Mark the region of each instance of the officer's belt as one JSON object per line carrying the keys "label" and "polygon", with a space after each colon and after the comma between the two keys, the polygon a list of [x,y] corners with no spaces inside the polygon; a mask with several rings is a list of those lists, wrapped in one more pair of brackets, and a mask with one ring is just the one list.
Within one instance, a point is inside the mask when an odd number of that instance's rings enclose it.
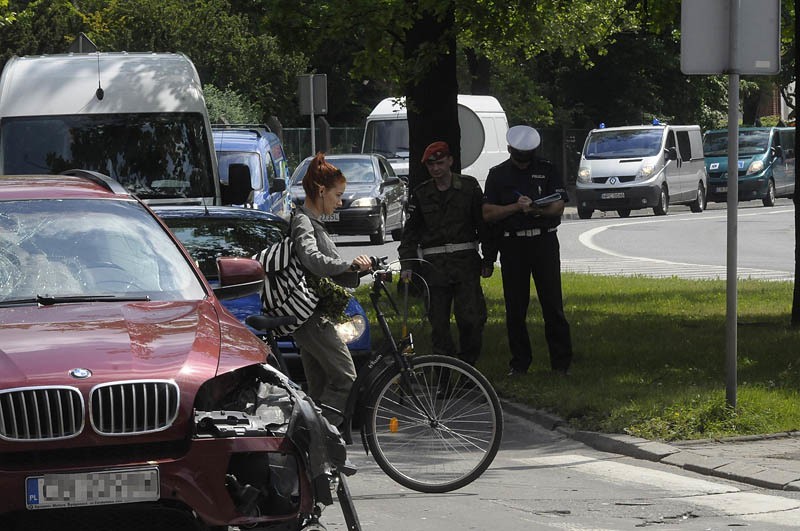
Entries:
{"label": "officer's belt", "polygon": [[524,237],[532,237],[551,232],[556,232],[558,228],[552,227],[550,228],[537,228],[514,231],[508,231],[504,232],[504,236],[509,237],[509,236]]}
{"label": "officer's belt", "polygon": [[450,243],[440,246],[425,248],[422,249],[422,255],[427,256],[437,254],[451,253],[460,251],[471,250],[478,250],[478,242],[472,241],[474,242],[454,243]]}

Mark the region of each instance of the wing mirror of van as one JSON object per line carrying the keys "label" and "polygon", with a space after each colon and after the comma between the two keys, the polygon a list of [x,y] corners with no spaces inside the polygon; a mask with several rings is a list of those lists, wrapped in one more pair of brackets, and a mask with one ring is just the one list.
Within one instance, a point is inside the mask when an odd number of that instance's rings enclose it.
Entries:
{"label": "wing mirror of van", "polygon": [[270,188],[270,192],[273,193],[281,192],[285,191],[287,187],[285,179],[278,179],[276,178],[269,183]]}
{"label": "wing mirror of van", "polygon": [[781,147],[779,146],[775,146],[771,148],[772,156],[772,157],[777,158],[783,158],[783,151]]}
{"label": "wing mirror of van", "polygon": [[396,176],[392,176],[385,179],[382,184],[384,186],[396,185],[401,183],[402,182],[400,178]]}
{"label": "wing mirror of van", "polygon": [[677,161],[678,158],[677,154],[677,150],[675,146],[665,149],[665,156],[666,160],[670,160]]}

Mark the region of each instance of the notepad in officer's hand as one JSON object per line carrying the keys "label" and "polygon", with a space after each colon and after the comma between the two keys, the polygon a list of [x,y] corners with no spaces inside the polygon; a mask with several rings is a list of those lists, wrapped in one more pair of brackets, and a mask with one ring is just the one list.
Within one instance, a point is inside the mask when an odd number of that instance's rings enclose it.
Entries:
{"label": "notepad in officer's hand", "polygon": [[540,207],[548,205],[562,199],[561,193],[553,193],[553,194],[543,197],[537,199],[533,201],[533,204]]}

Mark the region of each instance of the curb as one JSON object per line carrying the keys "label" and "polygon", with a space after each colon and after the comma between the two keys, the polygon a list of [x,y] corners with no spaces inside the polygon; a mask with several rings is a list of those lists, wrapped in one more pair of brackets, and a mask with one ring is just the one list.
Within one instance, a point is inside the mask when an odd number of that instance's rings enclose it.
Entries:
{"label": "curb", "polygon": [[[706,456],[666,443],[620,434],[609,434],[571,429],[565,420],[553,414],[535,409],[525,405],[501,399],[503,410],[533,422],[551,431],[556,431],[597,450],[660,463],[678,467],[695,473],[722,478],[773,490],[800,491],[800,472],[790,472],[743,462],[738,462],[732,458]],[[693,444],[720,442],[742,442],[775,439],[788,436],[797,437],[800,432],[790,432],[781,434],[737,437],[692,441]]]}

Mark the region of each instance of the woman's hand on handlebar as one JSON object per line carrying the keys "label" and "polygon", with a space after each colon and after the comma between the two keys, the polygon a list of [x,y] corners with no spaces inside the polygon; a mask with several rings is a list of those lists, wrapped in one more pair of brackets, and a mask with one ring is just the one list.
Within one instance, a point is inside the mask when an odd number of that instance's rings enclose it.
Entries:
{"label": "woman's hand on handlebar", "polygon": [[372,266],[372,262],[369,256],[365,255],[360,255],[353,259],[351,266],[351,270],[360,272],[364,271],[368,271]]}

